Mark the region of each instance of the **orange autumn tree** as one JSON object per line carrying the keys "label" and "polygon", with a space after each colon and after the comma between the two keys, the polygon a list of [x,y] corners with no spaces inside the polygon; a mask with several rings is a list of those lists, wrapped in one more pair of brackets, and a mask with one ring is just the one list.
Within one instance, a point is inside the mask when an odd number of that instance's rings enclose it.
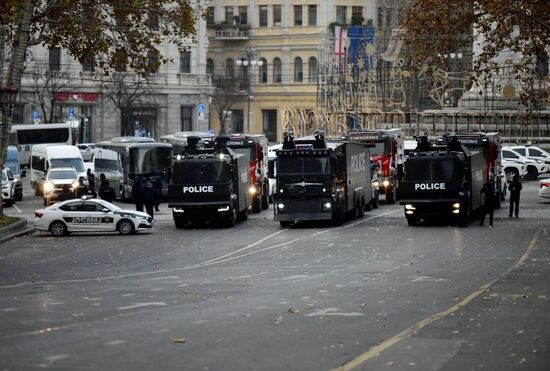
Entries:
{"label": "orange autumn tree", "polygon": [[471,49],[474,43],[478,43],[480,49],[473,62],[474,79],[482,83],[488,81],[498,70],[496,59],[501,53],[511,51],[519,57],[512,61],[511,69],[512,73],[522,86],[520,97],[522,103],[531,108],[550,103],[549,80],[541,81],[550,50],[550,14],[548,0],[472,0],[458,1],[436,0],[414,0],[407,12],[402,26],[406,31],[406,42],[413,63],[418,66],[428,65],[434,68],[441,67],[445,68],[447,62],[444,57],[461,49]]}
{"label": "orange autumn tree", "polygon": [[[148,57],[152,54],[159,53],[158,46],[165,42],[174,44],[183,51],[186,43],[196,37],[196,19],[204,14],[202,1],[175,0],[1,0],[0,8],[0,169],[4,166],[12,121],[13,105],[17,92],[20,88],[26,53],[29,47],[39,44],[50,47],[61,47],[77,60],[81,62],[93,63],[96,68],[107,74],[127,66],[139,74],[146,76],[152,68],[159,67],[150,65]],[[169,60],[159,54],[158,63],[165,63]],[[0,216],[4,212],[0,204]]]}

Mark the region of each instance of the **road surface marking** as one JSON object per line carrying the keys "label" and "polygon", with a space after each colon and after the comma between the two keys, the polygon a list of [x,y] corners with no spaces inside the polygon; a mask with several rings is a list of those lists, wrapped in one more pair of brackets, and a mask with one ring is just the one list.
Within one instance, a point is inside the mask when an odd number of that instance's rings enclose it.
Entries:
{"label": "road surface marking", "polygon": [[18,213],[22,213],[22,210],[18,208],[15,204],[11,205],[16,209]]}
{"label": "road surface marking", "polygon": [[540,229],[530,242],[526,251],[515,264],[506,270],[494,279],[484,285],[457,304],[447,309],[418,322],[406,329],[379,344],[345,364],[337,368],[336,371],[348,371],[360,366],[372,358],[377,356],[382,352],[388,349],[402,340],[408,338],[430,324],[464,307],[485,292],[489,288],[502,279],[512,271],[522,265],[535,248],[539,239]]}

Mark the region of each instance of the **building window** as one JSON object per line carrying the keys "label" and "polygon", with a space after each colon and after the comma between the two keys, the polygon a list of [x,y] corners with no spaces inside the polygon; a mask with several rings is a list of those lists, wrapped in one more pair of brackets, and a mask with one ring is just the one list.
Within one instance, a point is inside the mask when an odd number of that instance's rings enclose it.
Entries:
{"label": "building window", "polygon": [[389,28],[392,26],[392,8],[387,8],[386,11],[386,27]]}
{"label": "building window", "polygon": [[537,65],[536,63],[537,68],[536,72],[537,74],[537,78],[541,80],[545,78],[549,73],[549,58],[548,54],[544,51],[542,51],[537,57]]}
{"label": "building window", "polygon": [[277,110],[262,110],[263,126],[263,132],[266,136],[266,137],[269,142],[273,142],[277,141]]}
{"label": "building window", "polygon": [[259,78],[258,78],[260,83],[267,83],[268,81],[268,75],[267,77],[268,71],[267,61],[265,58],[261,58],[262,65],[259,68]]}
{"label": "building window", "polygon": [[49,49],[49,71],[60,71],[61,69],[61,49],[58,47],[54,47]]}
{"label": "building window", "polygon": [[226,60],[225,76],[228,77],[235,77],[234,64],[234,63],[233,59],[230,58]]}
{"label": "building window", "polygon": [[148,52],[148,71],[151,73],[158,73],[160,64],[159,55],[158,51]]}
{"label": "building window", "polygon": [[345,24],[346,22],[346,17],[347,7],[345,6],[337,6],[336,9],[336,22],[339,24]]}
{"label": "building window", "polygon": [[181,53],[180,54],[180,73],[191,73],[191,51],[185,51]]}
{"label": "building window", "polygon": [[352,9],[352,24],[355,25],[362,25],[364,21],[363,12],[363,7],[361,6],[353,6]]}
{"label": "building window", "polygon": [[206,73],[212,75],[214,74],[214,62],[211,58],[207,59],[206,68]]}
{"label": "building window", "polygon": [[233,7],[231,6],[225,6],[225,22],[228,23],[233,24],[234,20],[234,16]]}
{"label": "building window", "polygon": [[273,61],[273,82],[277,83],[281,83],[282,81],[282,69],[281,62],[280,58],[276,57]]}
{"label": "building window", "polygon": [[318,63],[316,58],[314,57],[310,57],[308,63],[308,71],[309,81],[312,82],[317,82],[318,80]]}
{"label": "building window", "polygon": [[192,131],[193,129],[193,111],[194,107],[192,106],[182,106],[181,109],[181,131]]}
{"label": "building window", "polygon": [[301,58],[300,57],[296,57],[294,61],[294,81],[297,82],[303,82],[303,63]]}
{"label": "building window", "polygon": [[302,11],[303,13],[303,9],[302,5],[294,5],[294,25],[297,26],[302,26],[303,24],[303,16]]}
{"label": "building window", "polygon": [[85,56],[82,65],[82,71],[85,72],[94,72],[95,70],[94,61],[95,63],[93,56],[89,54]]}
{"label": "building window", "polygon": [[259,26],[262,27],[267,27],[268,25],[268,9],[267,5],[260,5],[259,8]]}
{"label": "building window", "polygon": [[208,7],[206,14],[206,18],[207,26],[210,26],[215,24],[215,8],[213,7]]}
{"label": "building window", "polygon": [[309,26],[313,26],[317,25],[317,6],[315,5],[308,5],[308,24]]}
{"label": "building window", "polygon": [[248,22],[248,7],[246,6],[239,6],[239,14],[240,24],[247,24]]}
{"label": "building window", "polygon": [[281,5],[273,5],[273,25],[276,26],[280,26],[281,24]]}
{"label": "building window", "polygon": [[377,12],[377,26],[380,28],[384,27],[383,26],[384,14],[384,10],[382,7],[378,7]]}

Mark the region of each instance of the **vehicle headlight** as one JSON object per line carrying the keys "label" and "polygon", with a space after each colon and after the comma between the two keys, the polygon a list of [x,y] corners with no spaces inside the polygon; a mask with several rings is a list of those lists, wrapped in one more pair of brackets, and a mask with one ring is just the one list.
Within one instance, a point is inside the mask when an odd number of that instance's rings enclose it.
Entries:
{"label": "vehicle headlight", "polygon": [[374,188],[378,188],[380,186],[380,182],[378,181],[374,181],[372,184],[372,185]]}
{"label": "vehicle headlight", "polygon": [[44,183],[43,189],[45,193],[48,193],[52,191],[54,187],[54,184],[50,182],[45,182],[47,183]]}
{"label": "vehicle headlight", "polygon": [[382,184],[383,184],[384,187],[388,187],[390,184],[391,183],[387,180],[384,180]]}
{"label": "vehicle headlight", "polygon": [[71,186],[73,190],[79,187],[79,183],[80,182],[76,181],[74,182],[73,182]]}
{"label": "vehicle headlight", "polygon": [[173,211],[176,213],[184,213],[184,209],[182,208],[173,208]]}
{"label": "vehicle headlight", "polygon": [[537,162],[535,163],[542,164],[543,164],[543,161],[539,160],[534,160]]}
{"label": "vehicle headlight", "polygon": [[455,203],[452,205],[454,209],[459,209],[460,207],[460,203],[456,202],[458,203]]}
{"label": "vehicle headlight", "polygon": [[278,209],[279,209],[281,210],[285,208],[285,205],[282,203],[278,203],[277,205]]}
{"label": "vehicle headlight", "polygon": [[331,210],[331,206],[332,206],[330,202],[327,202],[323,203],[322,207],[324,211]]}
{"label": "vehicle headlight", "polygon": [[256,194],[257,191],[255,186],[251,186],[249,189],[249,193],[252,195]]}
{"label": "vehicle headlight", "polygon": [[229,211],[230,208],[228,204],[227,206],[218,208],[218,210],[216,211],[221,212],[225,212]]}
{"label": "vehicle headlight", "polygon": [[417,208],[414,205],[410,204],[406,204],[405,207],[406,210],[414,210]]}

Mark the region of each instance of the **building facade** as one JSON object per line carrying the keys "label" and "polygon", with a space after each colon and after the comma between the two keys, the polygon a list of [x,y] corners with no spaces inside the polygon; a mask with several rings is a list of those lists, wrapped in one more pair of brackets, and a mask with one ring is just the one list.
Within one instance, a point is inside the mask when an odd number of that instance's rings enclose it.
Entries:
{"label": "building facade", "polygon": [[[158,138],[162,135],[185,130],[208,130],[209,126],[207,93],[211,90],[210,78],[206,73],[206,52],[208,45],[206,34],[206,22],[200,17],[197,22],[197,42],[193,43],[189,40],[188,49],[182,53],[172,44],[161,44],[159,50],[164,57],[173,61],[162,65],[145,81],[131,71],[114,73],[108,76],[91,65],[77,62],[63,50],[59,48],[47,48],[40,45],[32,47],[28,52],[21,90],[14,113],[14,124],[40,124],[71,121],[79,128],[79,142],[96,142],[110,139],[117,136],[134,135]],[[125,101],[119,100],[120,96],[127,96]]]}

